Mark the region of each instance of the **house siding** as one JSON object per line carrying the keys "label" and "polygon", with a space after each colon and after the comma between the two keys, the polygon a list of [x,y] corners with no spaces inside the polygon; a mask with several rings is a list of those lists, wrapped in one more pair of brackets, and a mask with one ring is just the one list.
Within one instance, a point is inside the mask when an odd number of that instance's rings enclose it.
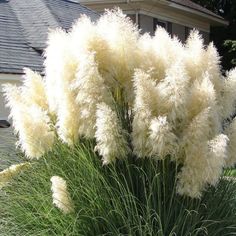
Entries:
{"label": "house siding", "polygon": [[[97,11],[103,13],[105,9],[113,9],[114,7],[118,7],[122,9],[124,13],[128,14],[135,23],[139,23],[139,27],[142,33],[149,32],[152,36],[154,33],[155,24],[156,22],[152,20],[157,18],[157,22],[166,22],[167,24],[166,30],[173,36],[176,36],[184,43],[191,29],[195,28],[195,29],[199,30],[203,37],[206,46],[209,42],[210,26],[219,24],[220,25],[227,25],[227,22],[220,18],[212,12],[214,19],[210,19],[208,15],[204,16],[203,13],[196,11],[195,13],[187,11],[181,8],[181,5],[175,7],[171,5],[166,5],[159,1],[154,2],[141,0],[137,1],[129,1],[129,4],[125,1],[94,0],[85,0],[80,2]],[[138,15],[140,17],[135,17]],[[139,18],[139,21],[136,19]]]}
{"label": "house siding", "polygon": [[204,31],[200,31],[201,34],[203,38],[204,42],[205,45],[209,44],[210,38],[210,34],[209,33]]}
{"label": "house siding", "polygon": [[8,118],[9,113],[9,109],[5,107],[6,102],[5,101],[3,94],[2,87],[3,84],[11,84],[20,85],[21,83],[21,75],[5,74],[1,74],[0,72],[0,119],[4,119],[7,120]]}
{"label": "house siding", "polygon": [[146,15],[140,14],[139,17],[139,26],[141,30],[141,33],[150,33],[152,35],[154,34],[153,23],[153,17],[148,16]]}
{"label": "house siding", "polygon": [[173,23],[172,26],[172,35],[177,37],[178,38],[183,42],[185,42],[185,27],[186,26],[182,25],[176,23]]}
{"label": "house siding", "polygon": [[[2,158],[0,158],[0,169],[3,168],[8,165],[9,161],[15,161],[14,158],[16,158],[15,151],[16,153],[15,146],[16,138],[13,134],[13,128],[11,127],[9,128],[0,128],[0,152],[2,156]],[[0,73],[0,119],[3,120],[9,120],[8,115],[9,117],[9,109],[5,107],[5,101],[2,90],[2,85],[8,83],[12,84],[19,85],[21,84],[20,79],[21,81],[21,75],[15,74],[4,74]],[[5,159],[6,155],[8,159],[8,160]]]}
{"label": "house siding", "polygon": [[4,93],[0,92],[0,118],[1,120],[6,119],[7,119],[9,112],[7,108],[5,106],[4,97],[3,99],[3,94]]}
{"label": "house siding", "polygon": [[[177,23],[172,22],[164,21],[162,22],[166,22],[167,26],[167,29],[166,29],[170,34],[172,37],[175,36],[182,42],[184,43],[186,40],[189,34],[189,32],[193,29]],[[149,34],[154,35],[155,30],[154,29],[154,19],[159,19],[146,15],[142,14],[138,14],[138,22],[137,22],[142,34],[147,33],[151,33]],[[200,33],[202,36],[204,40],[204,44],[209,44],[209,32],[203,31],[201,29]],[[134,14],[128,14],[128,17],[134,22],[132,23],[136,23],[136,15]]]}

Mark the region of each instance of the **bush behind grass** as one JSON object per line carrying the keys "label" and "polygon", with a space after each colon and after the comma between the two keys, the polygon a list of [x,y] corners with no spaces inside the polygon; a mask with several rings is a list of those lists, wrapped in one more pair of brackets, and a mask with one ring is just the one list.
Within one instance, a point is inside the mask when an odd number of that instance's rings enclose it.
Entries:
{"label": "bush behind grass", "polygon": [[[31,167],[19,176],[7,187],[1,193],[0,199],[1,209],[1,236],[22,235],[40,235],[44,236],[59,235],[141,235],[158,235],[162,236],[173,235],[183,236],[192,235],[236,235],[236,214],[235,210],[236,198],[236,183],[231,178],[222,178],[216,188],[210,187],[204,194],[201,200],[196,200],[186,197],[182,197],[176,194],[176,175],[179,167],[168,159],[164,161],[157,161],[149,159],[138,159],[132,155],[126,159],[103,167],[100,159],[94,151],[94,141],[81,141],[81,143],[72,148],[58,142],[52,152],[37,162],[32,163]],[[70,214],[64,214],[52,204],[52,200],[50,178],[54,175],[62,176],[67,182],[69,191],[75,205],[75,212]]]}

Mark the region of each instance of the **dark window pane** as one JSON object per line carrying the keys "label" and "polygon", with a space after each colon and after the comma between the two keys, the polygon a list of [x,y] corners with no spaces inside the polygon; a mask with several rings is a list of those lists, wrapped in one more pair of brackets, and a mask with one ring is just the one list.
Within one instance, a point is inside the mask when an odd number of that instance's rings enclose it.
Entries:
{"label": "dark window pane", "polygon": [[194,28],[186,27],[185,27],[185,39],[186,41],[188,37],[190,33],[190,31]]}
{"label": "dark window pane", "polygon": [[172,37],[172,23],[171,22],[167,22],[167,31]]}
{"label": "dark window pane", "polygon": [[161,21],[156,18],[153,18],[153,29],[155,33],[157,26],[163,27],[163,28],[167,30],[167,22]]}
{"label": "dark window pane", "polygon": [[127,16],[131,19],[134,24],[136,23],[136,15],[134,14],[128,14]]}

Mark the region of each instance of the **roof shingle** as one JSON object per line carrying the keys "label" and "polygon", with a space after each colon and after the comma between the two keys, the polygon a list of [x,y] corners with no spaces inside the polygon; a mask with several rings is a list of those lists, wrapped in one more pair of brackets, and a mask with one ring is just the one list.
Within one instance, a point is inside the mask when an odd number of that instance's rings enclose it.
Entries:
{"label": "roof shingle", "polygon": [[95,12],[77,3],[67,0],[0,0],[0,73],[13,73],[22,74],[22,67],[29,67],[34,70],[41,72],[43,71],[43,59],[41,55],[42,50],[45,48],[49,28],[61,27],[68,30],[72,24],[81,14],[85,14],[94,19],[98,18],[99,15]]}

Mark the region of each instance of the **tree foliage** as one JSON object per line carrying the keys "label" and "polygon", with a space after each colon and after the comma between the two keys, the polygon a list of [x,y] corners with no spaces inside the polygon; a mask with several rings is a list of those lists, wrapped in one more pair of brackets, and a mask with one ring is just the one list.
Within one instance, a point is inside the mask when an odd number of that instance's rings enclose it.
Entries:
{"label": "tree foliage", "polygon": [[236,9],[236,1],[234,0],[193,0],[194,2],[199,4],[208,9],[221,16],[229,22],[229,25],[226,27],[212,27],[211,32],[211,40],[213,40],[217,48],[218,48],[219,52],[222,57],[222,65],[225,70],[231,69],[236,63],[236,49],[235,51],[236,45]]}

